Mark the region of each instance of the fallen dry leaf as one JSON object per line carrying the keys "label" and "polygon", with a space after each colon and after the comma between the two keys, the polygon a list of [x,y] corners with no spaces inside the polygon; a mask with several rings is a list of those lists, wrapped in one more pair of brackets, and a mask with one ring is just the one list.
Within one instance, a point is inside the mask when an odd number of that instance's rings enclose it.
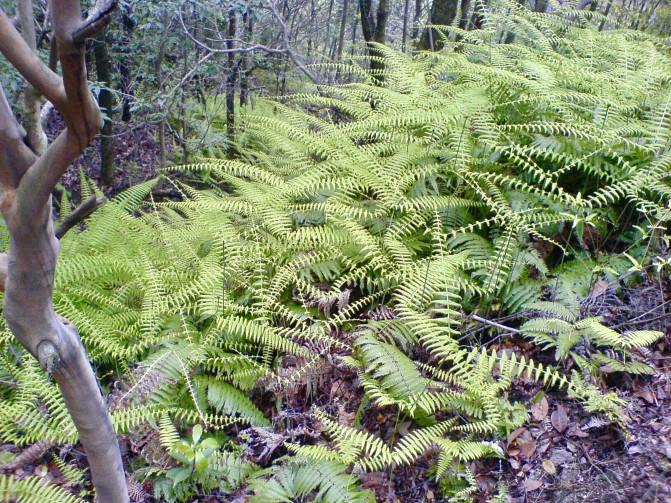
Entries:
{"label": "fallen dry leaf", "polygon": [[539,401],[531,405],[531,413],[534,419],[539,422],[543,420],[547,416],[549,409],[549,404],[546,398],[544,397]]}
{"label": "fallen dry leaf", "polygon": [[572,425],[569,429],[568,433],[568,436],[572,437],[585,438],[589,437],[589,434],[579,429],[576,425]]}
{"label": "fallen dry leaf", "polygon": [[520,435],[528,433],[528,431],[525,427],[520,427],[513,431],[509,436],[507,441],[509,446],[510,445],[511,445],[514,440]]}
{"label": "fallen dry leaf", "polygon": [[552,461],[548,459],[544,460],[543,459],[542,465],[543,469],[549,474],[551,475],[555,475],[557,471],[556,467]]}
{"label": "fallen dry leaf", "polygon": [[568,427],[568,423],[569,419],[565,408],[559,403],[553,412],[552,411],[551,418],[551,424],[559,433],[563,433]]}
{"label": "fallen dry leaf", "polygon": [[650,389],[649,387],[645,387],[639,389],[633,393],[634,395],[635,396],[643,399],[647,402],[651,404],[655,403],[655,398],[653,393]]}
{"label": "fallen dry leaf", "polygon": [[528,492],[534,491],[540,488],[543,484],[543,482],[535,479],[526,479],[523,484],[525,490]]}
{"label": "fallen dry leaf", "polygon": [[516,441],[517,447],[519,448],[520,452],[524,457],[529,458],[533,455],[536,449],[536,441],[530,438],[529,439],[520,437]]}
{"label": "fallen dry leaf", "polygon": [[605,280],[601,279],[594,284],[589,294],[589,298],[594,298],[606,293],[609,287],[609,282]]}

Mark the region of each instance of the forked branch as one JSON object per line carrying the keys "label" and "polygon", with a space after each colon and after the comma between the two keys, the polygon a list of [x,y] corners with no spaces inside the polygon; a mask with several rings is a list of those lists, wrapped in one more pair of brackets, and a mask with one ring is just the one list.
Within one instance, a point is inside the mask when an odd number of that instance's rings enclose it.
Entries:
{"label": "forked branch", "polygon": [[94,198],[87,201],[70,215],[55,233],[51,215],[51,193],[62,174],[87,146],[101,128],[101,115],[88,87],[83,39],[108,22],[115,2],[101,2],[86,21],[82,20],[80,2],[76,0],[50,0],[49,7],[62,70],[62,78],[46,67],[18,32],[9,18],[0,9],[0,50],[34,88],[48,99],[63,115],[66,127],[45,152],[38,156],[24,142],[25,133],[14,116],[4,93],[0,87],[0,188],[2,192],[1,208],[10,236],[9,252],[0,256],[0,285],[5,291],[3,314],[14,336],[56,380],[87,455],[97,499],[100,503],[124,503],[129,501],[122,461],[114,430],[96,379],[76,328],[55,312],[52,299],[55,271],[59,248],[57,239],[98,207],[103,202]]}

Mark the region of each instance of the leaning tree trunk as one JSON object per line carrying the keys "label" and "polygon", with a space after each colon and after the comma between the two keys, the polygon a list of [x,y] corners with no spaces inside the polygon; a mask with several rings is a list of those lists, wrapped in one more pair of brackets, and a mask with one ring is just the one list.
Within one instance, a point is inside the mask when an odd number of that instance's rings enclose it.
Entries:
{"label": "leaning tree trunk", "polygon": [[86,21],[82,20],[80,2],[73,0],[50,0],[49,6],[63,74],[62,78],[47,68],[19,35],[4,12],[0,9],[0,51],[35,89],[54,105],[63,116],[66,128],[42,155],[38,155],[23,142],[23,133],[0,86],[0,187],[3,193],[0,205],[10,236],[9,252],[0,256],[0,288],[4,289],[4,316],[11,331],[17,339],[53,377],[58,384],[87,456],[98,501],[102,503],[124,503],[129,500],[119,447],[113,427],[97,382],[76,328],[55,312],[52,300],[54,277],[59,248],[51,217],[51,193],[61,176],[100,130],[100,112],[88,88],[84,54],[84,40],[109,22],[115,1],[100,2]]}

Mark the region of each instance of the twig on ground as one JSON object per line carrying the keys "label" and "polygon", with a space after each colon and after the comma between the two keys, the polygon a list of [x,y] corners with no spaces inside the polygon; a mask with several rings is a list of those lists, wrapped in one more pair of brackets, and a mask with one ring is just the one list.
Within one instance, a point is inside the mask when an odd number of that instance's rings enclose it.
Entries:
{"label": "twig on ground", "polygon": [[516,334],[521,334],[520,330],[489,320],[474,314],[470,316],[473,320],[508,332]]}

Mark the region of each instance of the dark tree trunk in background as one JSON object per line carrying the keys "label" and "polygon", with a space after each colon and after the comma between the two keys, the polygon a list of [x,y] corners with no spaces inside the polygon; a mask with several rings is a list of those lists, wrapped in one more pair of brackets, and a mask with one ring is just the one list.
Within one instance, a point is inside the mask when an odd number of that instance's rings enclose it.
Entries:
{"label": "dark tree trunk in background", "polygon": [[96,35],[95,41],[94,50],[96,72],[98,81],[105,87],[99,91],[98,100],[98,105],[104,115],[104,121],[101,131],[100,155],[101,159],[101,180],[103,184],[109,186],[113,185],[114,173],[114,145],[112,116],[114,104],[114,98],[111,89],[111,66],[109,57],[105,30]]}
{"label": "dark tree trunk in background", "polygon": [[405,0],[404,3],[403,19],[402,38],[402,51],[405,52],[407,42],[408,26],[409,18],[408,20],[409,12],[409,4],[410,0]]}
{"label": "dark tree trunk in background", "polygon": [[461,14],[459,24],[459,28],[463,29],[467,29],[469,20],[471,14],[471,10],[472,0],[461,0]]}
{"label": "dark tree trunk in background", "polygon": [[359,24],[358,20],[359,12],[359,6],[357,2],[355,9],[356,9],[355,14],[353,17],[352,30],[351,28],[352,36],[352,44],[350,53],[353,57],[355,53],[356,42],[358,33],[357,34]]}
{"label": "dark tree trunk in background", "polygon": [[316,0],[311,0],[310,14],[309,27],[309,31],[307,49],[307,56],[309,59],[312,53],[313,45],[313,39],[316,34],[315,25],[317,13],[316,8]]}
{"label": "dark tree trunk in background", "polygon": [[[250,74],[252,70],[250,63],[250,53],[242,53],[240,67],[240,85],[239,97],[240,105],[244,106],[248,104],[249,96],[249,84]],[[252,41],[253,33],[253,18],[250,11],[248,9],[243,15],[244,40],[248,43]]]}
{"label": "dark tree trunk in background", "polygon": [[364,38],[366,42],[371,42],[374,40],[375,28],[375,23],[372,10],[372,0],[359,0],[359,6],[361,19],[362,31]]}
{"label": "dark tree trunk in background", "polygon": [[349,0],[343,0],[343,4],[339,35],[337,51],[336,58],[339,62],[342,58],[342,56],[344,45],[345,32],[346,26],[347,16],[349,8]]}
{"label": "dark tree trunk in background", "polygon": [[326,32],[324,44],[323,53],[327,54],[330,46],[330,33],[332,14],[333,10],[334,0],[330,0],[329,4],[327,20],[326,28]]}
{"label": "dark tree trunk in background", "polygon": [[[374,13],[372,6],[372,0],[359,0],[359,6],[361,17],[361,22],[364,38],[367,44],[376,43],[384,44],[386,37],[386,26],[389,13],[389,4],[387,0],[379,0],[377,13]],[[380,60],[372,59],[370,62],[370,69],[374,72],[375,80],[379,83],[383,82],[383,77],[379,73],[384,69],[384,65]],[[374,54],[370,54],[370,47],[368,55],[375,56]]]}
{"label": "dark tree trunk in background", "polygon": [[130,48],[132,33],[136,24],[131,15],[131,4],[127,2],[122,11],[123,37],[119,46],[123,53],[119,63],[119,73],[122,96],[122,111],[121,120],[128,123],[131,119],[131,108],[133,96],[132,79],[132,63],[134,58]]}
{"label": "dark tree trunk in background", "polygon": [[473,0],[474,4],[473,13],[471,17],[471,28],[477,30],[482,29],[484,22],[483,9],[487,8],[488,4],[488,0]]}
{"label": "dark tree trunk in background", "polygon": [[52,37],[50,44],[49,61],[48,66],[52,71],[56,72],[58,64],[58,51],[55,37]]}
{"label": "dark tree trunk in background", "polygon": [[[505,35],[505,37],[503,41],[505,44],[509,44],[513,43],[515,38],[515,34],[514,31],[507,31]],[[524,6],[526,2],[526,0],[518,0],[517,2],[520,6]]]}
{"label": "dark tree trunk in background", "polygon": [[[182,96],[179,102],[179,113],[181,128],[181,135],[177,135],[182,148],[182,163],[188,163],[189,155],[187,139],[187,125],[185,105],[186,86],[183,86],[182,91]],[[189,72],[189,53],[187,49],[187,44],[182,44],[182,64],[183,62],[182,74],[185,75]]]}
{"label": "dark tree trunk in background", "polygon": [[548,4],[548,0],[536,0],[535,3],[534,7],[534,11],[544,13],[547,11]]}
{"label": "dark tree trunk in background", "polygon": [[[157,83],[157,89],[160,94],[163,90],[164,79],[163,64],[165,57],[166,47],[168,35],[168,12],[166,7],[163,13],[163,25],[165,30],[162,37],[157,56],[154,70]],[[157,127],[157,131],[159,147],[159,168],[164,169],[167,165],[166,125],[166,117],[162,117],[159,122]],[[164,113],[163,109],[158,112]]]}
{"label": "dark tree trunk in background", "polygon": [[606,8],[604,12],[604,17],[599,26],[599,31],[603,31],[606,21],[612,6],[612,0],[609,0],[606,6]]}
{"label": "dark tree trunk in background", "polygon": [[[230,155],[234,152],[235,132],[235,97],[236,73],[234,69],[235,65],[235,53],[228,53],[228,64],[229,72],[226,84],[226,119],[227,129],[228,149]],[[234,40],[236,36],[237,26],[237,16],[235,10],[231,9],[229,13],[226,45],[227,49],[234,49]]]}
{"label": "dark tree trunk in background", "polygon": [[378,8],[377,13],[377,18],[375,32],[375,41],[382,44],[386,42],[386,27],[389,14],[389,5],[388,0],[379,0]]}
{"label": "dark tree trunk in background", "polygon": [[411,38],[414,40],[418,37],[420,31],[419,28],[419,24],[422,12],[422,0],[415,0],[415,10],[413,20],[413,26]]}
{"label": "dark tree trunk in background", "polygon": [[[436,25],[451,25],[455,18],[458,12],[459,0],[434,0],[430,13],[429,24]],[[418,45],[419,48],[425,50],[441,50],[444,44],[437,30],[430,28],[426,28]]]}

